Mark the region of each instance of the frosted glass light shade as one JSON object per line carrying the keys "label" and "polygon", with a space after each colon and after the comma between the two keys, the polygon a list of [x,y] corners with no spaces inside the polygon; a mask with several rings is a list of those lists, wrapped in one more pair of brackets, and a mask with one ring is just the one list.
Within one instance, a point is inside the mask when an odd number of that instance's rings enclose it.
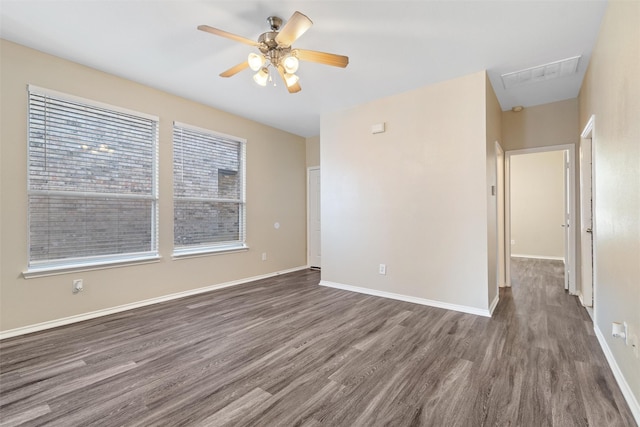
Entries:
{"label": "frosted glass light shade", "polygon": [[264,56],[256,54],[257,53],[250,53],[248,56],[248,60],[249,66],[253,71],[257,71],[262,67],[265,62],[265,60]]}
{"label": "frosted glass light shade", "polygon": [[286,57],[283,64],[284,68],[287,73],[291,74],[295,73],[298,69],[299,65],[299,62],[297,58],[293,56],[290,56]]}
{"label": "frosted glass light shade", "polygon": [[268,69],[263,67],[263,68],[254,75],[253,78],[256,83],[261,86],[266,86],[269,75]]}

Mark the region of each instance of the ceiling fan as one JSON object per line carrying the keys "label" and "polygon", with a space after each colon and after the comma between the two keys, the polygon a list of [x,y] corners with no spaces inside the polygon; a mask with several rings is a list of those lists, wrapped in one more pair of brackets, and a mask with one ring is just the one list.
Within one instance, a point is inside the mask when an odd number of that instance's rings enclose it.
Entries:
{"label": "ceiling fan", "polygon": [[207,32],[252,46],[257,47],[261,53],[250,53],[247,60],[232,67],[220,74],[221,77],[230,77],[247,68],[257,72],[253,77],[254,81],[264,87],[271,79],[269,67],[276,69],[281,77],[290,93],[300,92],[299,77],[295,74],[299,65],[299,60],[312,62],[344,68],[348,65],[349,60],[347,56],[309,50],[293,48],[292,44],[313,25],[312,21],[302,13],[296,11],[281,29],[282,19],[273,15],[266,19],[272,30],[260,35],[257,42],[207,25],[201,25],[197,27],[199,30]]}

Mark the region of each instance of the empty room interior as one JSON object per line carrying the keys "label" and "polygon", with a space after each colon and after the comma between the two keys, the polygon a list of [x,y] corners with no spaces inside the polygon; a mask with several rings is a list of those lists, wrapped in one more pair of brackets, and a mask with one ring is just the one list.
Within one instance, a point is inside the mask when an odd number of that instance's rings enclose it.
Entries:
{"label": "empty room interior", "polygon": [[229,426],[638,426],[640,417],[640,0],[512,1],[160,1],[0,0],[0,426],[168,425]]}

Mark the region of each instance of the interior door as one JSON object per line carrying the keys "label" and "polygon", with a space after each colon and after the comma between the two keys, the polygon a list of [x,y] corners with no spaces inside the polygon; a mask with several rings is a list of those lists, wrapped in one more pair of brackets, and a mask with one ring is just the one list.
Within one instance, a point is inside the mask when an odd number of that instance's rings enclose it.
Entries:
{"label": "interior door", "polygon": [[321,203],[320,168],[309,168],[308,173],[308,223],[307,227],[308,231],[308,264],[310,267],[321,268],[321,218],[320,211]]}
{"label": "interior door", "polygon": [[592,233],[593,221],[592,184],[592,142],[591,138],[582,138],[580,146],[580,173],[581,219],[581,262],[582,284],[581,288],[583,305],[589,307],[593,307],[593,237]]}

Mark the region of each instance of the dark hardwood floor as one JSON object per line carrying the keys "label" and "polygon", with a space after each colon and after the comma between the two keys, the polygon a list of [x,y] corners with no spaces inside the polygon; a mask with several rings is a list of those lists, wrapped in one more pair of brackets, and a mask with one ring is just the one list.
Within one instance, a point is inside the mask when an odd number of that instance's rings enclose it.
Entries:
{"label": "dark hardwood floor", "polygon": [[635,426],[634,421],[595,338],[591,321],[575,297],[567,296],[562,287],[562,267],[554,262],[513,259],[513,289],[501,289],[500,302],[492,319],[317,286],[320,272],[303,271],[2,341],[0,345],[0,425],[117,426],[384,426]]}

